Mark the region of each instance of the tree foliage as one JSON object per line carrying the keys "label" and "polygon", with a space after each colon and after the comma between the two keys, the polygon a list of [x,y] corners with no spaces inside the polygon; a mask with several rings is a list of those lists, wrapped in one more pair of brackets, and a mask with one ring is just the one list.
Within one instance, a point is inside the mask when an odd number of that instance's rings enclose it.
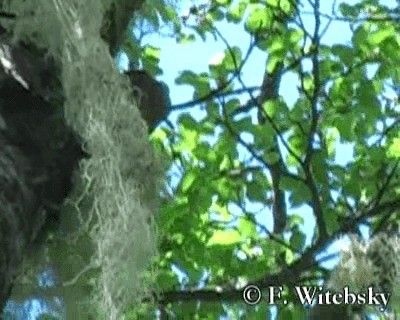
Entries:
{"label": "tree foliage", "polygon": [[[400,120],[398,97],[400,82],[400,60],[399,7],[389,7],[378,1],[360,1],[354,6],[344,3],[333,5],[331,13],[320,11],[320,1],[216,1],[193,5],[182,18],[182,26],[176,37],[183,44],[192,41],[206,41],[212,37],[225,45],[225,50],[209,65],[209,69],[200,73],[189,70],[182,71],[175,83],[189,86],[193,87],[193,101],[172,106],[172,113],[181,112],[176,124],[162,126],[151,136],[155,145],[171,157],[171,173],[163,196],[165,200],[157,219],[162,234],[160,245],[160,313],[178,318],[217,319],[222,316],[233,319],[268,318],[271,308],[266,303],[249,307],[242,302],[242,290],[245,284],[256,284],[264,290],[271,285],[317,285],[329,279],[330,271],[322,266],[322,254],[336,240],[345,235],[361,235],[361,227],[367,227],[369,237],[397,229],[400,204],[399,138]],[[259,87],[251,87],[243,80],[247,63],[255,52],[262,52],[265,60],[258,66],[266,71]],[[290,289],[286,296],[290,304],[277,306],[278,319],[303,319],[308,311],[297,303]],[[223,25],[235,24],[243,39],[249,39],[249,47],[244,51],[242,43],[229,43],[224,36]],[[346,43],[340,41],[326,42],[323,37],[332,29],[339,34],[338,21],[349,27],[350,41]],[[311,223],[298,210],[311,210],[316,223],[313,231],[306,227]],[[206,112],[203,117],[192,111],[198,104]],[[328,313],[339,318],[345,314],[328,309]],[[284,96],[289,87],[296,93],[295,97]],[[274,229],[266,228],[266,220],[274,220]],[[307,232],[312,234],[310,243],[306,242]],[[351,155],[340,154],[351,149]],[[340,158],[349,158],[344,164]]]}

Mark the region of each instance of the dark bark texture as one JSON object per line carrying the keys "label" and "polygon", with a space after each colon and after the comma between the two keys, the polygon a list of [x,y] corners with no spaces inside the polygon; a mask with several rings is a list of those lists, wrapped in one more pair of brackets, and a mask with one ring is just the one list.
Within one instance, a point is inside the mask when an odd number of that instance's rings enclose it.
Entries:
{"label": "dark bark texture", "polygon": [[[12,36],[11,31],[0,26],[0,237],[0,314],[10,296],[14,281],[25,253],[35,242],[39,242],[49,225],[58,226],[58,209],[72,187],[72,174],[80,159],[84,157],[79,139],[66,124],[63,115],[63,94],[59,74],[59,65],[45,48],[39,48],[33,43],[15,43],[10,40]],[[104,16],[102,27],[99,34],[109,47],[111,55],[115,56],[126,35],[126,31],[135,11],[143,4],[144,0],[118,2],[118,7],[112,5]],[[148,111],[142,112],[151,129],[165,114],[165,108],[160,107],[162,112],[157,119],[150,118]],[[150,88],[157,88],[157,97],[161,95],[161,86],[153,79]],[[143,90],[148,89],[149,80],[143,84],[139,81],[135,86]],[[13,15],[12,19],[19,19]],[[153,97],[148,93],[149,98]]]}
{"label": "dark bark texture", "polygon": [[53,60],[32,45],[20,44],[11,45],[7,43],[5,35],[2,34],[1,48],[2,54],[11,63],[4,63],[4,58],[0,66],[0,312],[4,307],[10,296],[14,281],[25,253],[49,224],[57,223],[58,209],[72,187],[71,178],[75,167],[83,155],[79,140],[65,123],[63,116],[61,86],[55,91],[53,86],[58,82],[57,69]]}

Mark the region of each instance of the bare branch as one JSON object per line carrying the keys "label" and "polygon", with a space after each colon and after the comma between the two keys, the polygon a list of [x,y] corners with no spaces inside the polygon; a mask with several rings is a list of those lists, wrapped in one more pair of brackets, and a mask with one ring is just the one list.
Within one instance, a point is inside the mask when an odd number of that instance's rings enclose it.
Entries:
{"label": "bare branch", "polygon": [[224,91],[225,88],[226,90],[226,86],[224,86],[211,91],[203,97],[183,103],[174,105],[170,107],[170,111],[182,110],[190,108],[194,106],[208,101],[216,98],[229,97],[227,96],[237,95],[248,92],[249,89],[252,92],[260,89],[256,86],[245,88],[235,89],[237,90]]}

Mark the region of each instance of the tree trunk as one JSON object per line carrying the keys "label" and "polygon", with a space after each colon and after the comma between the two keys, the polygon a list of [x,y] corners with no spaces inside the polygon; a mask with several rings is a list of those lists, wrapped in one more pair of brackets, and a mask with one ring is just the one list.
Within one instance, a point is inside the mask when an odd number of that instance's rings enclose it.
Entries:
{"label": "tree trunk", "polygon": [[46,101],[28,90],[3,68],[0,72],[0,251],[0,311],[3,310],[12,290],[13,282],[18,271],[24,254],[34,242],[38,234],[44,230],[48,222],[57,220],[57,208],[62,202],[71,187],[71,176],[74,168],[83,154],[76,138],[65,124],[59,107]]}

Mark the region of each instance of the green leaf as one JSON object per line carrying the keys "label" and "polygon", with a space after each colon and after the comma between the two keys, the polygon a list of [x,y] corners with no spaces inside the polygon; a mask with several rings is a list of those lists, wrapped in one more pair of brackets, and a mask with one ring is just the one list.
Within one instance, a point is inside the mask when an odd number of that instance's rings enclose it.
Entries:
{"label": "green leaf", "polygon": [[212,185],[215,191],[220,197],[220,198],[225,200],[226,201],[227,201],[232,198],[235,194],[235,190],[233,189],[233,185],[232,181],[226,178],[222,178],[213,182]]}
{"label": "green leaf", "polygon": [[237,131],[242,133],[245,132],[252,132],[254,127],[253,122],[250,116],[251,115],[247,116],[242,119],[233,122],[233,126]]}
{"label": "green leaf", "polygon": [[[181,114],[178,119],[178,123],[183,127],[184,131],[182,131],[182,136],[190,135],[190,138],[192,138],[194,134],[195,135],[197,136],[198,123],[194,120],[192,116],[188,114]],[[189,132],[191,131],[197,131],[195,132]]]}
{"label": "green leaf", "polygon": [[241,234],[236,230],[218,230],[214,232],[212,236],[209,240],[206,246],[221,245],[223,246],[235,244],[241,242],[242,238]]}
{"label": "green leaf", "polygon": [[183,45],[185,44],[189,44],[194,42],[195,40],[195,35],[193,34],[186,34],[182,33],[177,36],[177,42]]}
{"label": "green leaf", "polygon": [[289,228],[294,229],[298,229],[299,226],[304,225],[304,218],[302,216],[295,214],[290,214],[288,218],[288,222]]}
{"label": "green leaf", "polygon": [[160,69],[158,65],[160,61],[160,48],[159,48],[152,46],[148,45],[144,47],[141,57],[143,68],[147,71],[152,75],[162,74],[162,70]]}
{"label": "green leaf", "polygon": [[357,169],[353,167],[353,169],[350,173],[346,175],[346,178],[343,185],[343,189],[346,195],[349,196],[356,198],[356,199],[360,197],[361,193],[361,187],[360,183],[362,183],[361,178]]}
{"label": "green leaf", "polygon": [[[272,41],[269,46],[270,53],[276,56],[282,60],[282,55],[288,50],[287,43],[287,38],[277,37],[275,38],[273,38]],[[268,70],[269,72],[273,70],[274,66],[274,65],[268,68]]]}
{"label": "green leaf", "polygon": [[226,155],[224,155],[222,160],[219,166],[219,170],[222,171],[230,168],[231,167],[231,163],[230,158]]}
{"label": "green leaf", "polygon": [[376,104],[377,97],[376,94],[375,89],[372,83],[370,82],[363,82],[359,89],[358,94],[361,106],[365,110],[369,110],[372,105]]}
{"label": "green leaf", "polygon": [[280,160],[280,154],[277,152],[271,151],[273,152],[267,152],[263,157],[269,165],[275,164],[279,162]]}
{"label": "green leaf", "polygon": [[287,15],[292,7],[293,3],[294,5],[293,1],[289,0],[269,0],[268,3],[268,5],[275,9],[286,13]]}
{"label": "green leaf", "polygon": [[332,49],[332,54],[338,56],[342,62],[343,61],[346,65],[350,65],[353,63],[354,57],[354,49],[348,46],[341,44],[336,44],[332,46],[331,51]]}
{"label": "green leaf", "polygon": [[263,28],[266,28],[271,22],[271,18],[269,10],[268,10],[264,7],[260,5],[251,4],[250,7],[250,12],[245,25],[247,30],[252,33],[256,32]]}
{"label": "green leaf", "polygon": [[325,140],[328,157],[331,159],[335,157],[336,148],[336,144],[340,136],[340,134],[337,128],[329,128],[327,133],[325,135],[326,139]]}
{"label": "green leaf", "polygon": [[265,191],[260,184],[260,183],[255,180],[255,181],[248,182],[246,185],[246,193],[250,201],[257,201],[263,203],[265,202],[266,198]]}
{"label": "green leaf", "polygon": [[128,57],[130,63],[134,65],[138,65],[138,61],[141,56],[143,52],[142,48],[137,42],[133,41],[125,41],[122,48]]}
{"label": "green leaf", "polygon": [[339,9],[341,13],[345,16],[354,17],[358,16],[359,12],[359,8],[355,6],[350,5],[342,2],[342,3],[339,4]]}
{"label": "green leaf", "polygon": [[274,142],[274,137],[275,133],[272,127],[273,126],[254,126],[253,125],[252,130],[254,137],[254,143],[256,148],[264,149],[268,149]]}
{"label": "green leaf", "polygon": [[380,45],[383,41],[390,37],[393,37],[394,34],[396,34],[396,30],[394,28],[392,24],[390,27],[385,27],[387,28],[380,27],[377,31],[369,33],[368,37],[368,41],[371,45],[376,46]]}
{"label": "green leaf", "polygon": [[273,118],[276,114],[278,112],[278,108],[279,104],[277,101],[271,100],[267,100],[269,101],[264,102],[262,107],[263,107],[264,110],[269,117]]}
{"label": "green leaf", "polygon": [[40,314],[37,318],[39,320],[59,320],[63,318],[56,316],[49,314],[45,313],[45,314],[44,313]]}
{"label": "green leaf", "polygon": [[288,34],[289,36],[289,38],[288,39],[291,44],[294,45],[298,44],[303,38],[304,36],[304,32],[302,30],[294,29],[290,29]]}
{"label": "green leaf", "polygon": [[242,55],[240,47],[234,46],[229,50],[225,50],[225,56],[222,62],[226,70],[233,72],[236,72],[241,64],[242,59]]}
{"label": "green leaf", "polygon": [[292,109],[290,111],[290,119],[291,119],[298,122],[304,119],[305,112],[304,108],[305,109],[304,101],[299,99],[296,102]]}
{"label": "green leaf", "polygon": [[368,33],[364,26],[359,26],[354,33],[352,38],[352,42],[355,48],[359,49],[363,52],[365,52],[370,53],[371,49],[368,45],[369,44],[368,40],[369,36],[369,31]]}
{"label": "green leaf", "polygon": [[354,133],[355,121],[354,116],[350,113],[349,113],[342,115],[338,115],[335,120],[334,123],[340,134],[341,139],[344,141],[353,141],[354,139]]}
{"label": "green leaf", "polygon": [[197,74],[192,71],[184,70],[186,71],[181,72],[181,74],[176,78],[175,83],[178,84],[192,84],[197,82],[198,81],[198,77]]}
{"label": "green leaf", "polygon": [[242,20],[248,4],[247,1],[240,1],[239,3],[233,6],[228,10],[227,15],[226,17],[228,22],[238,23]]}
{"label": "green leaf", "polygon": [[307,309],[303,307],[305,306],[299,305],[293,305],[292,308],[293,306],[292,320],[303,320],[307,318]]}
{"label": "green leaf", "polygon": [[220,5],[225,6],[230,5],[232,0],[214,0],[215,2],[216,3]]}
{"label": "green leaf", "polygon": [[185,117],[181,117],[180,125],[181,129],[181,137],[175,146],[175,150],[178,151],[184,152],[185,151],[193,151],[198,145],[199,138],[199,134],[197,130],[193,129],[194,124],[194,120],[189,117],[189,118]]}
{"label": "green leaf", "polygon": [[304,88],[306,92],[311,92],[314,88],[314,81],[313,77],[309,74],[305,74],[304,77]]}
{"label": "green leaf", "polygon": [[201,214],[209,210],[212,204],[212,190],[208,188],[204,188],[204,181],[203,177],[200,172],[195,172],[198,174],[196,180],[194,181],[190,191],[187,198],[188,200],[188,205],[191,211],[195,212],[199,212]]}
{"label": "green leaf", "polygon": [[328,234],[332,234],[336,232],[339,229],[340,225],[338,221],[338,215],[336,211],[328,208],[329,209],[324,210],[323,214],[323,218],[327,229]]}
{"label": "green leaf", "polygon": [[225,54],[222,59],[209,64],[210,77],[215,80],[216,80],[218,86],[221,86],[227,83],[227,78],[230,72],[229,71],[226,67],[225,63],[226,59]]}
{"label": "green leaf", "polygon": [[211,90],[210,84],[209,75],[206,73],[197,74],[191,71],[185,70],[175,79],[175,83],[178,84],[187,84],[193,86],[195,90],[194,94],[194,98],[202,97],[208,94]]}
{"label": "green leaf", "polygon": [[213,203],[211,206],[210,211],[218,215],[218,218],[222,221],[228,221],[232,218],[232,214],[229,211],[226,205],[221,205],[217,203]]}
{"label": "green leaf", "polygon": [[157,275],[157,283],[160,287],[161,288],[170,288],[171,286],[179,284],[179,282],[175,273],[171,271],[165,271]]}
{"label": "green leaf", "polygon": [[290,241],[290,246],[295,250],[298,252],[300,252],[304,247],[306,240],[306,235],[297,228],[295,228],[291,236]]}
{"label": "green leaf", "polygon": [[328,176],[327,169],[326,156],[327,154],[323,151],[317,148],[314,152],[312,159],[312,167],[314,175],[317,181],[321,182],[324,185],[328,185]]}
{"label": "green leaf", "polygon": [[390,142],[389,147],[387,153],[388,156],[392,158],[400,158],[400,138],[395,138]]}
{"label": "green leaf", "polygon": [[245,217],[240,217],[239,220],[238,226],[238,230],[241,235],[243,239],[252,238],[256,236],[257,232],[255,224],[252,221]]}
{"label": "green leaf", "polygon": [[297,154],[301,154],[305,149],[307,145],[307,142],[304,136],[304,135],[301,134],[297,132],[294,132],[292,136],[289,137],[289,145],[293,151],[297,153]]}
{"label": "green leaf", "polygon": [[224,19],[224,12],[220,9],[215,9],[213,10],[207,14],[206,19],[209,21],[220,21]]}
{"label": "green leaf", "polygon": [[289,199],[293,206],[299,206],[311,200],[311,194],[309,188],[302,182],[293,178],[284,176],[283,178],[282,176],[280,183],[280,187],[281,189],[290,191]]}

